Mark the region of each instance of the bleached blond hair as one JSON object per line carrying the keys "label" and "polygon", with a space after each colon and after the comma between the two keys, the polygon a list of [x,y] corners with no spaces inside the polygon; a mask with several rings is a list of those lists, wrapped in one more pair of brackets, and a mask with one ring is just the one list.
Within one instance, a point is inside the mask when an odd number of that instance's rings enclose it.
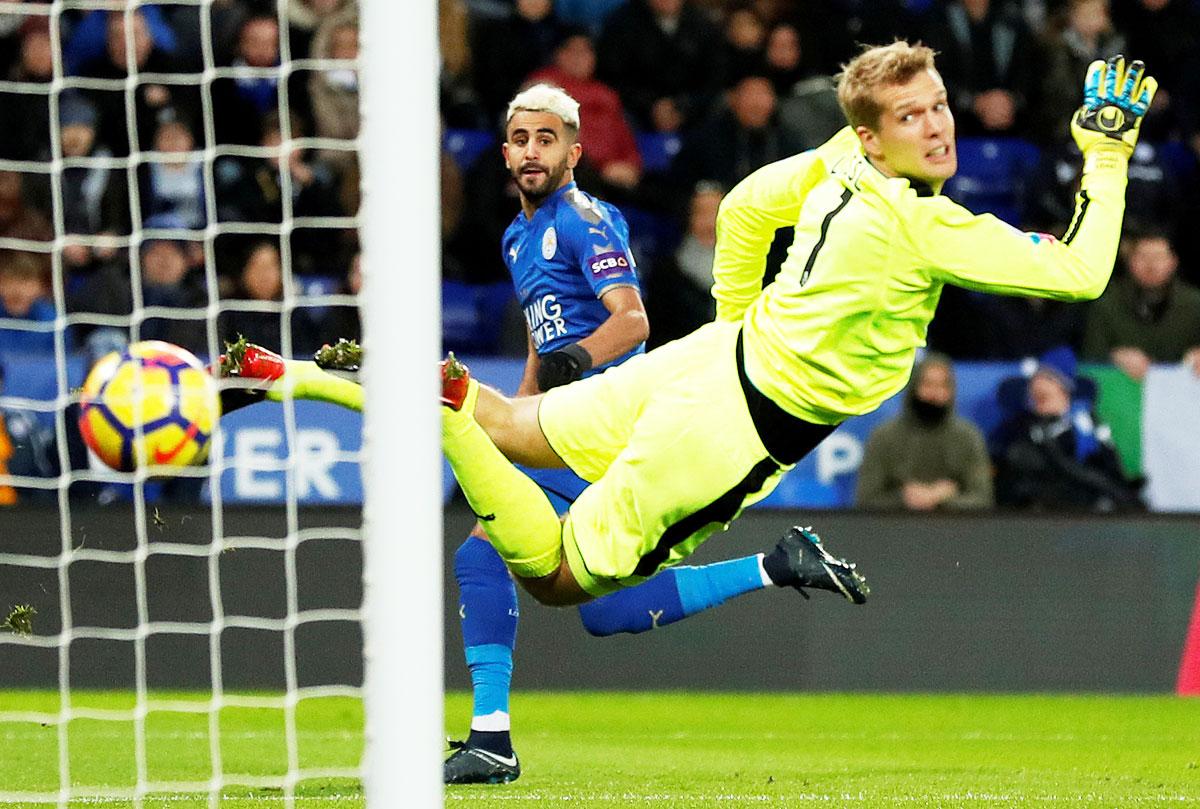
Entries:
{"label": "bleached blond hair", "polygon": [[883,111],[875,92],[885,86],[904,84],[920,72],[934,69],[934,51],[920,43],[914,45],[899,40],[885,46],[867,46],[843,68],[838,78],[837,93],[838,101],[851,127],[865,126],[871,129],[877,129]]}
{"label": "bleached blond hair", "polygon": [[531,86],[520,92],[510,101],[507,111],[506,125],[510,122],[515,114],[522,111],[533,112],[545,112],[559,117],[572,136],[577,135],[580,127],[579,103],[562,88],[544,83],[540,83]]}

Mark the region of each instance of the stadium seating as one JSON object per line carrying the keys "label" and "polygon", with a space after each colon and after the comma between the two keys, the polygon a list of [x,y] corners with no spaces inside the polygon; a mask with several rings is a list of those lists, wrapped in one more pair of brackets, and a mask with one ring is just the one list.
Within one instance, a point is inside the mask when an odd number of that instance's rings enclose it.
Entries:
{"label": "stadium seating", "polygon": [[505,282],[482,285],[471,284],[455,281],[442,281],[442,328],[444,349],[458,352],[490,355],[498,352],[504,319],[503,313],[514,297],[511,283]]}
{"label": "stadium seating", "polygon": [[451,155],[460,169],[466,171],[471,168],[480,155],[495,144],[497,138],[491,133],[486,131],[466,129],[448,129],[443,133],[442,144],[445,151]]}
{"label": "stadium seating", "polygon": [[680,136],[675,133],[640,133],[636,137],[638,148],[642,158],[644,171],[648,174],[661,174],[668,171],[673,161],[680,151],[682,144]]}
{"label": "stadium seating", "polygon": [[1036,146],[1024,140],[1008,138],[960,138],[957,143],[958,173],[945,185],[944,193],[975,213],[991,213],[1015,226],[1020,226],[1023,212],[1023,200],[1025,185],[1037,166],[1040,154]]}

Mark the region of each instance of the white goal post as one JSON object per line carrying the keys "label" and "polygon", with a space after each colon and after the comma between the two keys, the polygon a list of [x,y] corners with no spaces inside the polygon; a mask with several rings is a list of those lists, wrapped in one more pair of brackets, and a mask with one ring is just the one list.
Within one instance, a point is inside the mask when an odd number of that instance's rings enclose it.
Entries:
{"label": "white goal post", "polygon": [[366,784],[369,807],[441,806],[442,665],[441,520],[438,463],[440,425],[434,361],[440,348],[439,116],[437,110],[437,3],[393,0],[361,0],[363,82],[361,152],[363,184],[364,310],[366,408],[364,485],[366,497],[365,530]]}

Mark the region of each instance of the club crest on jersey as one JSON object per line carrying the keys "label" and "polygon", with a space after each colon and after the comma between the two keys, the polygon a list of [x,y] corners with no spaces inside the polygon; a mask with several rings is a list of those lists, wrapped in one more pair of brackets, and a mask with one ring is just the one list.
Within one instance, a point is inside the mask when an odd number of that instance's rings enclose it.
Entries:
{"label": "club crest on jersey", "polygon": [[593,276],[600,280],[626,274],[630,268],[630,262],[624,253],[619,251],[608,251],[592,257],[588,260],[588,266]]}
{"label": "club crest on jersey", "polygon": [[545,231],[542,241],[542,255],[544,259],[549,260],[553,258],[556,252],[557,246],[557,235],[554,227],[550,227]]}

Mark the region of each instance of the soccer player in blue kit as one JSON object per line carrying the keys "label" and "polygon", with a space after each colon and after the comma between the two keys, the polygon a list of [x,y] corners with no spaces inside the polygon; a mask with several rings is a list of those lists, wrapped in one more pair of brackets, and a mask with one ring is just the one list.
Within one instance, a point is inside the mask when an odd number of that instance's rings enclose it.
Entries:
{"label": "soccer player in blue kit", "polygon": [[[502,247],[529,330],[529,352],[518,396],[537,394],[599,372],[643,351],[648,329],[624,218],[616,208],[581,191],[572,178],[580,156],[578,103],[559,88],[537,84],[516,95],[508,109],[503,156],[519,190],[522,209],[504,234]],[[507,568],[478,525],[454,556],[454,572],[458,583],[465,655],[473,683],[474,708],[469,739],[451,744],[457,749],[444,763],[444,783],[500,783],[516,780],[521,770],[510,737],[509,695],[519,610],[514,582]],[[649,631],[718,605],[732,597],[769,586],[798,587],[799,538],[789,534],[773,551],[705,566],[672,568],[637,586],[615,592],[579,607],[585,629],[596,636]],[[526,469],[561,514],[588,484],[568,469]]]}

